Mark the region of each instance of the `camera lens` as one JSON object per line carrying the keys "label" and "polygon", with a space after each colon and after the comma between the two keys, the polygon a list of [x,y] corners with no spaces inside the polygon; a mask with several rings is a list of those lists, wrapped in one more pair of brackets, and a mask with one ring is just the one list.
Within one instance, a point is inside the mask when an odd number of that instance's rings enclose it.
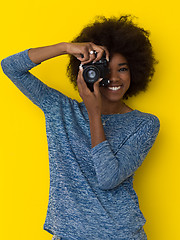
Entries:
{"label": "camera lens", "polygon": [[100,73],[99,69],[94,66],[88,66],[88,67],[84,69],[83,74],[83,76],[86,82],[92,83],[96,82],[99,78],[100,77]]}
{"label": "camera lens", "polygon": [[96,74],[97,73],[93,70],[89,70],[87,73],[88,78],[92,79],[95,78]]}

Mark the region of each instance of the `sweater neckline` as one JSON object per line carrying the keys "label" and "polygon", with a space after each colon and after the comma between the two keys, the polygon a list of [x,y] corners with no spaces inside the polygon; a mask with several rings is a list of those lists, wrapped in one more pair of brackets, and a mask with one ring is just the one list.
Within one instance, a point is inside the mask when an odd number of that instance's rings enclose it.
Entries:
{"label": "sweater neckline", "polygon": [[[139,111],[140,110],[135,109],[131,111],[126,113],[109,114],[101,114],[101,117],[104,119],[109,118],[107,117],[112,118],[117,118],[127,116],[133,115],[135,113]],[[83,112],[86,114],[84,115],[88,115],[87,109],[86,108],[84,102],[80,102],[81,108],[82,106]]]}
{"label": "sweater neckline", "polygon": [[102,117],[106,117],[119,116],[123,116],[127,115],[132,114],[138,111],[139,110],[135,109],[129,112],[124,113],[110,114],[101,114]]}

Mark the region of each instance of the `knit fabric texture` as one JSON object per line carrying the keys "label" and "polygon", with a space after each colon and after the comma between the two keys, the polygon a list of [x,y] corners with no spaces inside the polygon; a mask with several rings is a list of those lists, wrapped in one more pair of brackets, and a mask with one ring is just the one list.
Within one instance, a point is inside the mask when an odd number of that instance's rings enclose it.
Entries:
{"label": "knit fabric texture", "polygon": [[143,226],[146,221],[139,207],[138,198],[133,188],[133,178],[135,171],[139,168],[152,146],[158,134],[160,125],[158,118],[154,115],[136,110],[122,114],[102,115],[102,121],[106,122],[104,128],[106,140],[92,148],[89,122],[87,110],[83,102],[79,102],[68,97],[56,90],[48,86],[30,73],[29,70],[37,65],[30,60],[27,50],[8,57],[2,60],[1,64],[4,72],[20,90],[24,94],[43,111],[45,115],[49,157],[50,181],[48,210],[43,228],[60,239],[67,240],[125,240],[134,239],[143,240],[147,239]]}

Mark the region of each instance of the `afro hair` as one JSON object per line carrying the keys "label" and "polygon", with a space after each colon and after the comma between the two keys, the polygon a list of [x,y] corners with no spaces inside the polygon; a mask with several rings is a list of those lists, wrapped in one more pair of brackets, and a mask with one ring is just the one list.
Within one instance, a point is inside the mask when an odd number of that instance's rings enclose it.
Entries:
{"label": "afro hair", "polygon": [[[123,97],[125,100],[132,96],[137,94],[142,91],[146,91],[148,84],[151,80],[154,74],[155,70],[154,66],[157,62],[155,58],[149,38],[150,33],[142,28],[138,27],[137,24],[133,23],[133,17],[130,15],[126,15],[119,18],[114,17],[108,18],[101,16],[97,17],[95,21],[84,28],[81,32],[72,42],[92,42],[97,45],[105,46],[108,50],[111,57],[115,53],[119,53],[125,57],[127,61],[130,68],[131,80],[130,86],[129,88]],[[70,55],[70,60],[67,69],[67,74],[76,89],[77,89],[77,84],[76,80],[78,74],[80,61],[72,55]]]}

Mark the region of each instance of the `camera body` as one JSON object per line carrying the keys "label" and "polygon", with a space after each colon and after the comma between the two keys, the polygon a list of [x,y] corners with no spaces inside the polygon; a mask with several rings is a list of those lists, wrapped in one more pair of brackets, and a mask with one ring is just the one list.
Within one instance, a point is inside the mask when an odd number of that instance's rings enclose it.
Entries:
{"label": "camera body", "polygon": [[103,78],[101,82],[100,81],[100,86],[106,86],[108,85],[110,81],[107,79],[108,71],[108,62],[107,62],[105,53],[104,51],[102,58],[98,61],[94,63],[92,62],[82,65],[83,69],[83,77],[86,83],[88,88],[93,92],[94,90],[93,85],[99,78]]}

